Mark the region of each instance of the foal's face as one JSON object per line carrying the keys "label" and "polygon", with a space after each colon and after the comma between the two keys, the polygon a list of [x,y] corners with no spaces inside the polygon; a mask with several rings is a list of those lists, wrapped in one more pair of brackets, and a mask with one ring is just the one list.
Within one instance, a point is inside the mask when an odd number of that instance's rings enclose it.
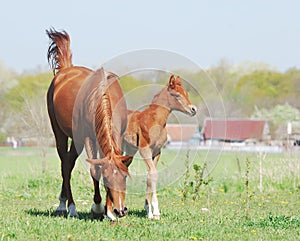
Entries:
{"label": "foal's face", "polygon": [[191,116],[194,116],[197,112],[197,107],[190,102],[192,101],[189,100],[187,91],[183,88],[181,78],[178,76],[175,78],[173,74],[170,78],[167,88],[169,97],[168,96],[169,107],[174,110],[180,111],[187,114]]}
{"label": "foal's face", "polygon": [[113,203],[114,208],[114,212],[118,217],[122,217],[126,215],[128,211],[127,207],[125,205],[126,182],[126,177],[127,179],[128,174],[127,172],[117,167],[114,163],[108,163],[102,166],[103,172],[103,180],[105,187],[107,191],[107,194]]}

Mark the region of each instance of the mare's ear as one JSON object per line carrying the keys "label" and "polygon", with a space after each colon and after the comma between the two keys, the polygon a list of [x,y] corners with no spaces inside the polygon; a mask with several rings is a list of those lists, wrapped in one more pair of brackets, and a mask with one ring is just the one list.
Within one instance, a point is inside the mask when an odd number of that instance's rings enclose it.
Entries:
{"label": "mare's ear", "polygon": [[169,80],[168,87],[169,88],[174,89],[175,87],[175,79],[174,75],[171,75]]}
{"label": "mare's ear", "polygon": [[86,159],[86,161],[93,165],[102,165],[107,162],[107,159],[105,158],[101,158],[103,159]]}

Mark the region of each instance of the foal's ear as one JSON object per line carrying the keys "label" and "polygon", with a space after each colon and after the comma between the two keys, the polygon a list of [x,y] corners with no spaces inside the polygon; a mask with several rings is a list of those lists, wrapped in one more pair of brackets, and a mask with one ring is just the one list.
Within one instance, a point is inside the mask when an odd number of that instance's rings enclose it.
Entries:
{"label": "foal's ear", "polygon": [[181,86],[182,84],[182,82],[180,76],[177,76],[176,79],[174,75],[171,75],[168,85],[168,88],[174,89],[176,86],[176,85]]}
{"label": "foal's ear", "polygon": [[169,88],[174,89],[176,84],[175,81],[176,81],[174,75],[171,75],[169,80],[168,87]]}

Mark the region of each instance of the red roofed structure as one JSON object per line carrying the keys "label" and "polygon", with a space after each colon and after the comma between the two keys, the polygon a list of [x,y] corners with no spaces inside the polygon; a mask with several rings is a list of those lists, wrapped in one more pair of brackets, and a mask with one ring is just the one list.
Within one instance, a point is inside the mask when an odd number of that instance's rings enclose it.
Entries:
{"label": "red roofed structure", "polygon": [[222,119],[205,119],[203,128],[202,132],[204,140],[210,140],[233,141],[243,141],[248,139],[252,139],[261,140],[263,139],[264,130],[266,121],[262,120],[246,120],[230,119],[226,120]]}

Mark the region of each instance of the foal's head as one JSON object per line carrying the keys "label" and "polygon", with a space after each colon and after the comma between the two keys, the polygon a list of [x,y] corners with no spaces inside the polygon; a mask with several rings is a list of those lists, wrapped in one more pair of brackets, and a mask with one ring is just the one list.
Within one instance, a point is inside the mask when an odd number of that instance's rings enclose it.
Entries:
{"label": "foal's head", "polygon": [[175,110],[180,111],[187,114],[191,116],[194,116],[197,112],[197,107],[190,102],[192,101],[189,100],[187,91],[183,88],[181,79],[179,76],[175,77],[174,75],[171,75],[169,82],[167,86],[167,98],[169,107],[171,110]]}

